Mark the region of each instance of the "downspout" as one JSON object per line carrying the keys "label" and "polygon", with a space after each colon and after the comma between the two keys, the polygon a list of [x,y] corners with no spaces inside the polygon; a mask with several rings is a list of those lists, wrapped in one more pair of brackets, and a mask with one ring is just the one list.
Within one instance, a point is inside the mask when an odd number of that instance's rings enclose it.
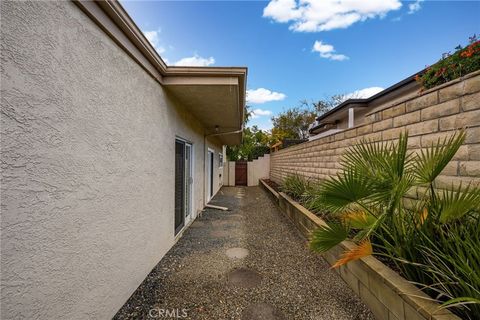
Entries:
{"label": "downspout", "polygon": [[239,130],[225,132],[217,133],[216,133],[205,135],[205,137],[216,136],[228,134],[240,133],[243,132],[243,128]]}

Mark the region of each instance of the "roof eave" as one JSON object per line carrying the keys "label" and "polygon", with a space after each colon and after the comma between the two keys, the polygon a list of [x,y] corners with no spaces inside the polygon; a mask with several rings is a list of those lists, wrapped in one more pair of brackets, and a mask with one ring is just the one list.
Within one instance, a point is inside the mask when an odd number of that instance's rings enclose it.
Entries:
{"label": "roof eave", "polygon": [[320,121],[333,114],[351,105],[356,104],[368,106],[371,102],[388,94],[415,81],[415,75],[419,73],[417,73],[414,75],[412,75],[397,83],[368,98],[362,99],[349,99],[343,102],[336,107],[316,118],[317,121]]}
{"label": "roof eave", "polygon": [[190,84],[194,84],[196,78],[198,86],[215,78],[229,78],[234,77],[238,79],[238,114],[236,129],[241,130],[243,125],[244,111],[246,100],[246,85],[248,69],[245,67],[201,67],[167,66],[166,64],[147,39],[120,3],[116,0],[104,0],[100,1],[80,0],[74,0],[74,3],[84,12],[115,42],[134,60],[149,74],[158,82],[162,85],[168,83],[172,83],[171,79],[175,77],[190,77]]}

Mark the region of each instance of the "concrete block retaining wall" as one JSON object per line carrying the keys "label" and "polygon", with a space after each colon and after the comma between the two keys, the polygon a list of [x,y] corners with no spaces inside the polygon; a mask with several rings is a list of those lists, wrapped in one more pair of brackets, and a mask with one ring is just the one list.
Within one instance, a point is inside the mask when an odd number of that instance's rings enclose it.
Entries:
{"label": "concrete block retaining wall", "polygon": [[464,185],[470,182],[480,183],[480,70],[466,76],[402,100],[366,115],[366,120],[363,125],[308,142],[290,147],[271,154],[270,179],[280,184],[286,176],[296,173],[308,178],[322,180],[336,174],[340,167],[339,160],[346,149],[364,139],[376,141],[386,141],[398,138],[401,131],[408,130],[409,134],[409,146],[410,150],[417,152],[422,148],[428,147],[439,138],[449,136],[457,129],[467,127],[465,144],[460,149],[455,157],[444,170],[437,180],[437,187],[449,187],[452,183],[457,186],[461,181]]}
{"label": "concrete block retaining wall", "polygon": [[[334,269],[371,310],[377,319],[386,320],[418,320],[422,319],[443,320],[455,320],[459,318],[446,309],[439,310],[439,304],[431,301],[429,297],[412,284],[388,267],[372,256],[369,256]],[[295,225],[302,235],[308,238],[311,232],[320,226],[326,224],[323,220],[293,200],[283,192],[278,193],[261,180],[260,185],[265,189],[271,198],[280,208],[282,213]],[[330,265],[334,264],[345,250],[352,248],[354,244],[348,241],[344,241],[323,255]]]}

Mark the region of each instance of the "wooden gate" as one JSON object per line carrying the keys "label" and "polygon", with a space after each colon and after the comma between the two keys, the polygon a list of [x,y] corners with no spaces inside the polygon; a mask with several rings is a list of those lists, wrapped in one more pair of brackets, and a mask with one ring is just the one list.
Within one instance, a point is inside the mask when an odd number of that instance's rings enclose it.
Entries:
{"label": "wooden gate", "polygon": [[235,164],[235,185],[238,186],[247,186],[247,161],[237,161]]}

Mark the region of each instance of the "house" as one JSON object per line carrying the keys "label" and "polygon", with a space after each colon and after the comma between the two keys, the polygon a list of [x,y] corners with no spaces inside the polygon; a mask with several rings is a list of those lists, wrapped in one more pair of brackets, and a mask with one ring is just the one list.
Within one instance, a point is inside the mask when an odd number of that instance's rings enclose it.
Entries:
{"label": "house", "polygon": [[420,87],[415,80],[415,76],[413,75],[366,99],[349,99],[345,101],[329,111],[317,117],[315,122],[311,126],[309,130],[310,135],[309,140],[313,140],[339,132],[351,128],[364,124],[365,117],[378,111],[379,110],[388,108],[393,105],[398,101],[417,94],[420,89]]}
{"label": "house", "polygon": [[58,319],[111,318],[173,245],[222,185],[223,146],[238,144],[242,138],[247,70],[243,67],[174,67],[166,65],[118,1],[98,1],[25,2],[7,1],[1,3],[2,29],[1,105],[2,109],[1,256],[1,319],[21,318]]}

